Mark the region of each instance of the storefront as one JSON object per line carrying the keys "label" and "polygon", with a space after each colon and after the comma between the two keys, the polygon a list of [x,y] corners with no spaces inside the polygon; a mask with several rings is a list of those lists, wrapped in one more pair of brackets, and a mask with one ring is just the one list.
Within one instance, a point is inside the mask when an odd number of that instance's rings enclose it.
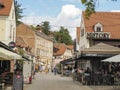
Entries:
{"label": "storefront", "polygon": [[11,84],[13,83],[13,78],[14,70],[16,69],[15,64],[17,64],[17,60],[22,60],[22,56],[16,53],[10,48],[6,45],[1,42],[0,43],[0,78],[1,82],[0,83]]}
{"label": "storefront", "polygon": [[[76,58],[75,59],[67,60],[63,61],[61,64],[65,65],[65,63],[71,62],[75,61],[75,64],[74,65],[78,67],[76,68],[83,69],[84,73],[88,67],[89,69],[90,67],[90,75],[89,79],[90,77],[90,83],[88,84],[95,84],[97,82],[98,85],[99,84],[104,84],[102,83],[109,85],[107,84],[112,84],[107,82],[108,81],[104,82],[103,79],[104,78],[102,78],[98,76],[103,76],[99,74],[99,75],[96,74],[101,73],[101,72],[103,68],[105,73],[105,69],[108,68],[106,67],[110,65],[107,64],[102,65],[104,64],[100,61],[102,61],[104,59],[120,54],[120,48],[112,46],[107,44],[101,43],[97,44],[96,44],[96,45],[89,48],[87,48],[81,51],[81,55],[80,55]],[[101,78],[101,80],[102,81],[98,80],[99,77],[99,79]],[[98,82],[99,81],[101,82],[99,82]]]}

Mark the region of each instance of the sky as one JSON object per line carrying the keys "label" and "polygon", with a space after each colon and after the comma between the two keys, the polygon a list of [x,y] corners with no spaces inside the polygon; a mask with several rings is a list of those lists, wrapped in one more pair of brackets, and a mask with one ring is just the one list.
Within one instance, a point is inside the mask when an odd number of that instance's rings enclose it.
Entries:
{"label": "sky", "polygon": [[[81,14],[84,9],[85,11],[85,9],[84,5],[81,4],[80,0],[17,0],[20,5],[21,3],[21,8],[23,8],[23,15],[22,22],[23,22],[30,25],[37,25],[41,23],[41,22],[48,21],[50,22],[51,29],[52,31],[57,30],[59,30],[60,26],[62,26],[68,29],[70,34],[73,40],[74,39],[76,38],[76,27],[80,27],[81,18]],[[120,0],[115,1],[107,0],[97,0],[96,5],[96,11],[105,11],[109,12],[114,11],[120,11]]]}

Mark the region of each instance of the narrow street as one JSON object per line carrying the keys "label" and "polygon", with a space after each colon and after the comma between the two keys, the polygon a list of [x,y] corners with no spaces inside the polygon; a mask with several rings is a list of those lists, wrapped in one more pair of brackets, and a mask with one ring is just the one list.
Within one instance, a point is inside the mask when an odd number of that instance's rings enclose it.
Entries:
{"label": "narrow street", "polygon": [[32,83],[33,84],[29,84],[25,85],[25,89],[23,90],[93,90],[87,87],[88,86],[83,86],[75,82],[74,83],[70,77],[61,77],[60,75],[56,75],[56,76],[52,73],[47,74],[43,73],[37,73],[35,78]]}

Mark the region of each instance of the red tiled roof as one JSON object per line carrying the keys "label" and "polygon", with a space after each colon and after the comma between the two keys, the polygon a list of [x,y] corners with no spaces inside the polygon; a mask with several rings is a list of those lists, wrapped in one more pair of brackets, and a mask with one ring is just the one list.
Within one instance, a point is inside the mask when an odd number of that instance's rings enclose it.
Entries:
{"label": "red tiled roof", "polygon": [[3,6],[4,4],[4,7],[0,9],[0,15],[3,16],[9,16],[12,4],[14,0],[0,0],[0,2]]}
{"label": "red tiled roof", "polygon": [[109,38],[114,39],[120,39],[120,12],[96,12],[94,15],[93,13],[89,19],[86,19],[85,17],[85,13],[83,12],[82,14],[83,16],[85,27],[86,32],[94,32],[94,28],[93,28],[96,23],[101,23],[103,26],[103,32],[110,32],[110,36],[112,36]]}
{"label": "red tiled roof", "polygon": [[58,51],[54,52],[53,53],[54,56],[58,56],[64,54],[64,53],[66,49],[66,45],[63,43],[55,43],[54,45],[54,49],[55,47],[57,50]]}
{"label": "red tiled roof", "polygon": [[26,42],[24,41],[22,37],[17,37],[16,40],[16,46],[25,47],[27,47],[28,46]]}
{"label": "red tiled roof", "polygon": [[69,49],[73,49],[73,45],[66,45],[63,43],[55,43],[54,46],[54,48],[58,49],[52,53],[54,54],[52,55],[56,56],[63,55],[66,49],[68,48]]}
{"label": "red tiled roof", "polygon": [[23,24],[18,25],[16,29],[16,36],[18,37],[22,37],[26,44],[27,43],[28,44],[31,49],[32,47],[32,51],[34,54],[35,43],[34,45],[35,39],[34,31],[32,31],[32,30],[29,26],[22,23]]}
{"label": "red tiled roof", "polygon": [[67,45],[67,49],[68,48],[72,50],[74,47],[73,45]]}

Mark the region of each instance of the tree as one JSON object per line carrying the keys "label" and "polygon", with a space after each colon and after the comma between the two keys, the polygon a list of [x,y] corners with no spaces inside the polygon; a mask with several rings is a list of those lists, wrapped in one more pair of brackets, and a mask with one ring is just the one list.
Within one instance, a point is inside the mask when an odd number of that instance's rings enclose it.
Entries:
{"label": "tree", "polygon": [[20,19],[24,16],[22,16],[23,10],[21,7],[21,4],[18,3],[17,0],[15,0],[15,10],[16,22],[17,25],[21,23]]}
{"label": "tree", "polygon": [[[86,8],[85,11],[86,18],[89,18],[91,14],[95,13],[95,6],[97,1],[100,1],[98,0],[81,0],[82,4],[85,5]],[[113,1],[118,1],[116,0],[110,0]]]}
{"label": "tree", "polygon": [[69,34],[68,30],[63,27],[61,27],[59,32],[56,32],[54,36],[56,41],[60,43],[66,43],[64,44],[69,45],[73,44],[73,42],[71,36]]}
{"label": "tree", "polygon": [[48,21],[46,21],[42,22],[42,24],[40,26],[44,34],[45,33],[46,35],[50,35],[50,25]]}

